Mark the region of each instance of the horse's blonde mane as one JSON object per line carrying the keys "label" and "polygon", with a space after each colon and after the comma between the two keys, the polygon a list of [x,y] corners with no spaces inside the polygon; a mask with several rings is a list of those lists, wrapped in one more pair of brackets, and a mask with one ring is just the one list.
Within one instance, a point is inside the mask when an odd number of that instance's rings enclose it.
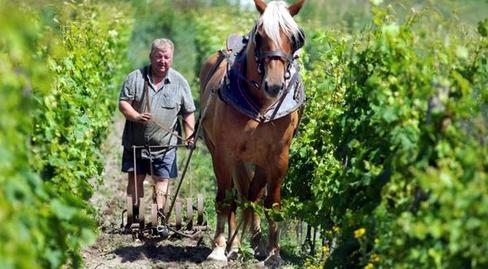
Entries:
{"label": "horse's blonde mane", "polygon": [[300,29],[298,25],[290,14],[287,7],[288,7],[287,3],[283,1],[273,1],[268,3],[266,8],[260,18],[258,22],[258,27],[262,27],[262,28],[266,34],[273,42],[281,47],[280,28],[288,38],[294,37],[296,40],[301,34]]}

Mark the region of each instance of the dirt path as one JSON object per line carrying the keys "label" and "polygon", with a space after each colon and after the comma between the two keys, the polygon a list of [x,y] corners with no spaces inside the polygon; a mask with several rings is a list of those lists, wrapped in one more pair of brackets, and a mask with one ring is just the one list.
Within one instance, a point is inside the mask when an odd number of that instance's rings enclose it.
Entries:
{"label": "dirt path", "polygon": [[[121,221],[121,213],[124,207],[126,175],[120,172],[121,152],[120,140],[124,122],[122,117],[117,117],[110,134],[104,147],[105,160],[105,171],[104,182],[96,187],[96,191],[91,200],[97,210],[97,218],[100,228],[100,234],[95,244],[82,252],[85,263],[85,268],[241,268],[246,266],[237,262],[232,262],[226,265],[204,261],[211,251],[210,247],[211,231],[205,234],[201,243],[197,245],[195,240],[186,239],[165,240],[133,241],[131,235],[113,234],[114,229],[119,228]],[[149,180],[145,181],[146,198],[149,192]]]}

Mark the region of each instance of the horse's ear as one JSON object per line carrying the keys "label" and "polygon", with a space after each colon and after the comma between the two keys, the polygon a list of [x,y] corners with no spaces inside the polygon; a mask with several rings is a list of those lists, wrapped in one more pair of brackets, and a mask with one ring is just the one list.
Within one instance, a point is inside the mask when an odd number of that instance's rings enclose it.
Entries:
{"label": "horse's ear", "polygon": [[288,9],[292,17],[296,15],[299,12],[303,5],[305,1],[306,0],[301,0],[289,6]]}
{"label": "horse's ear", "polygon": [[267,5],[266,4],[263,0],[257,0],[253,1],[255,2],[256,9],[258,10],[260,14],[262,14],[266,8]]}

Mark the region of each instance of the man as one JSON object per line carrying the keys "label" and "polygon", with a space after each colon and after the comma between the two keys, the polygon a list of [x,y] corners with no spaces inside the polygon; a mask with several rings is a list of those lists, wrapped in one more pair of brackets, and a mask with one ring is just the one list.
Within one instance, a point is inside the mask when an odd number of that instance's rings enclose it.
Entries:
{"label": "man", "polygon": [[[172,68],[174,47],[172,41],[162,38],[153,41],[149,55],[150,65],[133,71],[127,77],[122,87],[119,99],[119,109],[126,118],[122,141],[124,147],[122,165],[122,171],[128,173],[127,194],[135,198],[134,181],[134,168],[133,145],[140,146],[176,145],[178,136],[174,131],[178,115],[182,114],[184,125],[185,139],[189,147],[194,146],[192,134],[195,122],[194,115],[195,107],[188,82],[182,75]],[[151,168],[155,184],[157,205],[159,210],[164,209],[165,198],[168,188],[168,179],[177,177],[176,158],[176,149],[164,147],[151,147],[149,152],[147,146],[145,150],[138,149],[136,153],[137,191],[139,199],[144,196],[143,184],[146,174],[151,174]],[[150,164],[152,158],[152,169]]]}

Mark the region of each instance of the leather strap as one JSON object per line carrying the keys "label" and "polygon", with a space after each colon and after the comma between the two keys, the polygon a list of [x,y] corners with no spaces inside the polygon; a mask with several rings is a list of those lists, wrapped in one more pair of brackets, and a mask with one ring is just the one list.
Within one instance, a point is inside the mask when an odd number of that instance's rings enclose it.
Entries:
{"label": "leather strap", "polygon": [[262,51],[256,51],[256,57],[260,60],[267,58],[274,58],[278,57],[282,59],[289,61],[287,62],[292,62],[293,58],[291,54],[285,53],[282,51],[266,51],[260,52]]}
{"label": "leather strap", "polygon": [[150,113],[151,113],[151,106],[149,94],[148,87],[148,70],[147,66],[145,67],[144,68],[143,76],[144,78],[144,84],[143,93],[146,103],[146,107],[144,110],[145,112]]}
{"label": "leather strap", "polygon": [[228,52],[221,50],[219,50],[218,53],[218,57],[216,62],[212,67],[211,71],[208,74],[205,81],[204,82],[203,87],[204,91],[209,81],[216,71],[224,59],[228,58],[229,56]]}

